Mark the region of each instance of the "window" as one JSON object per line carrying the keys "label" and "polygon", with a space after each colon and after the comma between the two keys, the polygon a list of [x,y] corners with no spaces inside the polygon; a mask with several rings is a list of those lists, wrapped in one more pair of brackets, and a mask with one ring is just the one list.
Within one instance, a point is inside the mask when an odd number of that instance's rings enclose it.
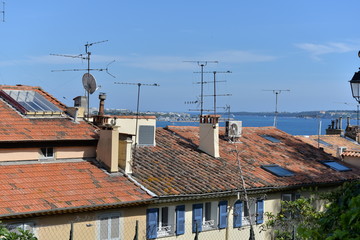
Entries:
{"label": "window", "polygon": [[264,202],[263,200],[251,201],[249,203],[249,210],[247,207],[247,203],[248,202],[239,200],[235,202],[234,206],[233,227],[236,228],[250,225],[250,223],[255,224],[253,223],[259,224],[263,223],[264,206]]}
{"label": "window", "polygon": [[99,231],[98,230],[99,236],[99,240],[120,240],[120,214],[118,213],[113,213],[109,214],[105,214],[101,216],[100,216],[98,225]]}
{"label": "window", "polygon": [[[281,199],[283,201],[288,201],[286,202],[293,201],[294,201],[300,198],[300,194],[298,193],[284,193],[286,194],[282,194]],[[291,213],[282,209],[282,211],[285,217],[289,219],[290,217],[291,219]]]}
{"label": "window", "polygon": [[262,135],[260,136],[274,143],[280,143],[280,140],[272,136],[268,135]]}
{"label": "window", "polygon": [[324,145],[328,147],[331,147],[332,145],[323,140],[319,139],[314,140],[317,141],[319,143]]}
{"label": "window", "polygon": [[337,162],[333,161],[321,161],[321,163],[332,169],[340,172],[345,171],[351,171],[351,168],[348,167]]}
{"label": "window", "polygon": [[279,166],[275,164],[270,164],[272,165],[263,165],[260,167],[267,171],[279,177],[283,177],[292,176],[295,174],[291,171],[286,169]]}
{"label": "window", "polygon": [[219,228],[219,229],[226,228],[227,224],[228,213],[227,208],[227,201],[221,201],[219,202],[209,202],[197,204],[193,204],[193,232],[199,231],[198,232],[216,229]]}
{"label": "window", "polygon": [[45,148],[41,148],[41,153],[43,158],[53,158],[54,156],[54,149],[51,147],[47,147]]}
{"label": "window", "polygon": [[31,233],[35,233],[34,223],[14,223],[6,225],[6,227],[10,232],[14,232],[19,233],[19,229],[23,230],[27,230],[31,232]]}
{"label": "window", "polygon": [[2,90],[0,95],[4,98],[12,105],[24,114],[30,115],[43,114],[49,114],[47,113],[56,114],[60,114],[63,112],[39,93],[35,91],[27,90]]}
{"label": "window", "polygon": [[154,126],[150,126],[142,125],[143,126],[139,126],[139,135],[138,137],[139,145],[154,145],[155,143],[155,128]]}
{"label": "window", "polygon": [[[147,210],[147,239],[153,239],[159,237],[171,236],[175,233],[178,235],[184,234],[185,228],[185,207],[186,206],[182,205],[177,207],[173,206],[157,208],[152,208]],[[176,227],[175,225],[176,222]]]}

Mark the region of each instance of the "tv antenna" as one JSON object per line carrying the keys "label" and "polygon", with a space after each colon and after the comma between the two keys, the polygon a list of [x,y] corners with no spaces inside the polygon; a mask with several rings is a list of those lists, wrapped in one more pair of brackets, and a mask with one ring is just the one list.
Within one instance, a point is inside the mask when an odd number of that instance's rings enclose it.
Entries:
{"label": "tv antenna", "polygon": [[201,67],[201,86],[200,103],[200,118],[203,114],[203,110],[204,112],[203,105],[204,101],[203,100],[204,95],[203,94],[203,86],[204,82],[203,79],[204,67],[209,63],[218,63],[218,61],[184,61],[182,62],[197,63],[197,65]]}
{"label": "tv antenna", "polygon": [[84,46],[85,46],[85,54],[72,55],[56,54],[51,54],[49,55],[56,56],[75,58],[79,58],[87,61],[87,68],[85,69],[71,69],[55,70],[51,70],[51,72],[70,71],[84,71],[88,72],[83,75],[82,80],[83,86],[85,90],[85,94],[87,97],[87,118],[89,121],[90,111],[90,102],[89,97],[90,99],[90,94],[93,94],[97,89],[97,87],[95,79],[90,73],[90,71],[107,71],[105,72],[114,78],[115,78],[115,76],[109,73],[109,65],[116,61],[114,60],[112,61],[108,64],[107,64],[106,68],[90,68],[91,52],[89,51],[89,47],[93,45],[105,42],[109,41],[108,40],[105,40],[101,41],[90,43],[87,42]]}
{"label": "tv antenna", "polygon": [[5,2],[2,2],[2,7],[3,5],[2,10],[1,12],[0,10],[0,14],[2,14],[2,22],[5,22]]}
{"label": "tv antenna", "polygon": [[[156,87],[160,86],[160,85],[156,83],[152,84],[137,83],[119,82],[114,82],[114,84],[130,85],[134,85],[138,86],[137,101],[136,119],[135,134],[135,150],[137,146],[137,139],[138,125],[139,113],[140,95],[140,90],[141,86],[156,86]],[[136,155],[136,153],[133,154]]]}
{"label": "tv antenna", "polygon": [[286,91],[291,91],[288,89],[284,90],[274,89],[272,90],[262,90],[265,91],[272,91],[276,96],[275,110],[274,115],[274,121],[273,126],[276,127],[277,127],[277,123],[278,107],[278,96],[281,92]]}
{"label": "tv antenna", "polygon": [[232,72],[228,70],[229,71],[220,71],[198,72],[194,72],[197,73],[213,73],[213,81],[201,82],[197,82],[197,84],[202,84],[213,83],[213,95],[202,95],[205,97],[213,97],[213,110],[215,116],[216,114],[216,100],[217,96],[231,96],[231,94],[217,94],[216,91],[216,83],[219,82],[227,82],[225,81],[217,81],[216,78],[216,74],[220,73],[221,74],[225,74],[232,73]]}

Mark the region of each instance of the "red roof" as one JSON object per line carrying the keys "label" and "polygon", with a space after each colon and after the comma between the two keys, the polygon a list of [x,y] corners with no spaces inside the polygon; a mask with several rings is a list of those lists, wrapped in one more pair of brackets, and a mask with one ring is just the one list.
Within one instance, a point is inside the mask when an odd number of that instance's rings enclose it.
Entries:
{"label": "red roof", "polygon": [[[237,150],[246,184],[249,189],[288,187],[293,186],[340,182],[345,180],[360,179],[360,170],[352,167],[352,171],[344,172],[338,172],[327,167],[318,161],[325,160],[339,161],[332,156],[278,129],[271,127],[245,127],[239,143],[230,143],[225,138],[223,129],[221,129],[220,140],[220,158],[214,158],[198,149],[199,140],[198,127],[172,127],[168,129],[158,128],[156,135],[156,147],[139,147],[133,162],[133,176],[142,184],[151,191],[160,196],[210,193],[242,190],[241,182],[236,154]],[[293,177],[278,177],[260,167],[268,164],[276,164],[295,173]],[[273,143],[260,135],[269,135],[279,139],[281,143]]]}
{"label": "red roof", "polygon": [[[64,140],[94,140],[98,138],[98,136],[95,131],[97,128],[84,121],[80,121],[76,123],[71,119],[65,115],[62,117],[41,117],[37,118],[24,116],[13,108],[11,104],[7,103],[4,99],[0,98],[0,142],[27,141],[41,141]],[[31,90],[39,93],[61,110],[66,111],[66,106],[61,103],[56,99],[44,91],[40,87],[22,86],[7,86],[1,85],[0,89],[25,90]]]}
{"label": "red roof", "polygon": [[94,207],[101,205],[125,203],[135,201],[150,199],[151,197],[124,176],[120,175],[110,175],[106,173],[98,167],[89,162],[84,161],[80,162],[46,163],[0,166],[0,184],[1,188],[0,195],[0,217],[15,214],[29,213],[41,211],[47,211],[64,209]]}

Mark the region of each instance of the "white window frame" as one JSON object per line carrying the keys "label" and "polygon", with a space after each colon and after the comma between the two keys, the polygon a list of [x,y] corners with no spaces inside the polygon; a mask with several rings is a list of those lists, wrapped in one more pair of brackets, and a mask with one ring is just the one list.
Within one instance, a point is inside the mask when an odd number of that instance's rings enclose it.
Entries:
{"label": "white window frame", "polygon": [[[176,207],[174,206],[164,206],[157,208],[159,209],[158,214],[158,222],[157,237],[161,237],[170,236],[174,234],[175,230],[175,215]],[[168,223],[166,224],[163,223],[163,218],[162,220],[163,215],[163,211],[167,208],[168,213],[167,215],[167,219]]]}
{"label": "white window frame", "polygon": [[[107,213],[99,215],[97,222],[97,231],[98,239],[101,240],[118,240],[122,239],[123,230],[122,227],[122,221],[121,214],[117,212],[115,213]],[[108,235],[106,238],[102,238],[101,233],[101,223],[104,219],[105,220],[107,221]],[[113,218],[117,218],[119,223],[118,229],[113,229],[111,228],[112,226],[111,222]],[[118,230],[119,234],[119,235],[115,237],[111,237],[111,233],[115,231],[113,230]]]}
{"label": "white window frame", "polygon": [[[212,201],[214,202],[205,202],[203,205],[203,216],[202,227],[202,231],[213,230],[217,228],[217,222],[219,217],[218,206],[218,202]],[[210,215],[209,219],[206,218],[207,213],[211,214]]]}
{"label": "white window frame", "polygon": [[[54,159],[55,157],[55,148],[53,147],[41,147],[40,150],[40,154],[42,159]],[[51,149],[52,149],[52,155],[50,156],[48,156],[48,150]],[[45,155],[44,153],[42,149],[45,149]]]}

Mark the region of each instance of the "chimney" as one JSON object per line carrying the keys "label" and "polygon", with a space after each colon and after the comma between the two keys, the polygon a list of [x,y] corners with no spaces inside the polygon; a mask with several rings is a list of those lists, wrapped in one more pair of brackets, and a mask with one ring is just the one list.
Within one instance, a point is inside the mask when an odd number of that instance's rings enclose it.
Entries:
{"label": "chimney", "polygon": [[97,160],[100,161],[105,164],[109,171],[109,172],[113,173],[114,172],[118,172],[119,158],[119,134],[118,127],[112,126],[108,127],[104,127],[104,128],[100,130],[99,135],[100,135],[97,147]]}
{"label": "chimney", "polygon": [[131,174],[132,172],[132,142],[133,144],[132,137],[135,135],[123,134],[120,133],[119,140],[119,166],[124,170],[126,174]]}
{"label": "chimney", "polygon": [[104,114],[104,103],[106,99],[106,94],[104,93],[100,93],[99,96],[100,103],[99,106],[99,110],[98,114],[99,116],[103,116]]}
{"label": "chimney", "polygon": [[219,126],[218,121],[220,116],[218,115],[204,115],[200,116],[200,142],[199,149],[212,156],[216,158],[220,157],[219,152]]}
{"label": "chimney", "polygon": [[93,119],[93,123],[98,126],[104,126],[108,121],[109,117],[105,116],[104,113],[104,107],[105,103],[106,95],[105,93],[100,93],[99,96],[100,103],[99,104],[99,108],[98,115],[94,116]]}

